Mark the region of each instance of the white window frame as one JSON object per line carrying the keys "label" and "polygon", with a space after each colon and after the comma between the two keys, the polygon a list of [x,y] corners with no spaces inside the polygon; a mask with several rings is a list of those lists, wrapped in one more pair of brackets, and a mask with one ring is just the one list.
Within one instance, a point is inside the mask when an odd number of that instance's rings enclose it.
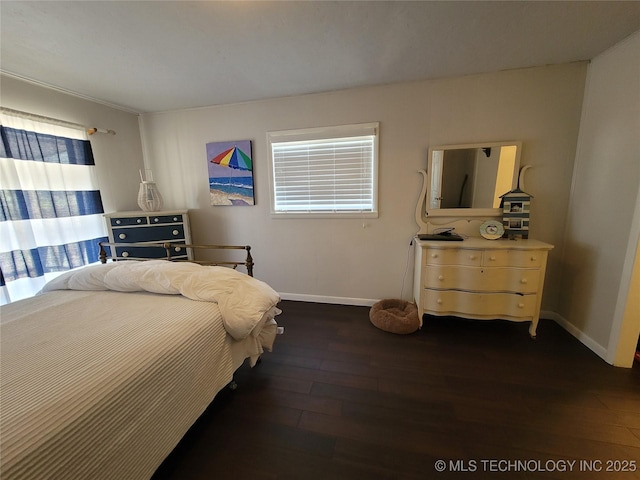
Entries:
{"label": "white window frame", "polygon": [[[277,218],[378,218],[378,160],[379,122],[303,129],[267,132],[267,144],[269,156],[270,210],[272,217]],[[296,209],[292,210],[287,210],[276,207],[276,167],[277,159],[274,163],[274,144],[279,144],[293,142],[310,142],[334,139],[338,140],[364,136],[372,136],[373,143],[371,165],[371,185],[372,191],[371,210],[318,210],[311,208],[307,210]]]}

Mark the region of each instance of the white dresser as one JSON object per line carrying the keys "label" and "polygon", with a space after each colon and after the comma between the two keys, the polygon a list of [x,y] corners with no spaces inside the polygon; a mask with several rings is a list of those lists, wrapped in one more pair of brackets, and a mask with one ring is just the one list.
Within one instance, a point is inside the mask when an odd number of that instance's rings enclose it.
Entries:
{"label": "white dresser", "polygon": [[415,239],[414,299],[418,307],[420,319],[425,314],[444,316],[455,316],[473,319],[504,319],[514,321],[532,321],[528,332],[535,338],[539,316],[548,252],[553,246],[543,242],[530,239],[510,240],[505,239],[489,240],[478,237],[472,237],[461,241],[423,241]]}

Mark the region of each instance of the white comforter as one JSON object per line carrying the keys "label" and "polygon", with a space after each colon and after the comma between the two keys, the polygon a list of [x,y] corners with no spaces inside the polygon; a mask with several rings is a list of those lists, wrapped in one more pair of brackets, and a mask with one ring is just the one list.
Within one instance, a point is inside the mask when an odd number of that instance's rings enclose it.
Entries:
{"label": "white comforter", "polygon": [[88,266],[62,275],[50,282],[43,288],[43,292],[55,290],[111,290],[123,292],[144,291],[163,294],[180,294],[193,300],[217,303],[221,312],[225,328],[234,339],[241,340],[258,330],[265,321],[273,317],[273,312],[281,298],[268,284],[247,275],[226,267],[204,266],[192,263],[178,263],[161,260],[128,261]]}

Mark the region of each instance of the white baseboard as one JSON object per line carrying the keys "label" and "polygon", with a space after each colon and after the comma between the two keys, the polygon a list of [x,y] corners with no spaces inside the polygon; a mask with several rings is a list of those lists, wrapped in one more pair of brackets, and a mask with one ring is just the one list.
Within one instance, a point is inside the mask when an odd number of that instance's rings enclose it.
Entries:
{"label": "white baseboard", "polygon": [[[607,349],[595,341],[563,317],[555,312],[549,311],[542,311],[540,315],[541,318],[553,320],[591,350],[608,363],[607,358]],[[375,299],[341,297],[288,293],[279,293],[282,300],[300,301],[307,302],[359,306],[371,306],[379,300]]]}
{"label": "white baseboard", "polygon": [[284,293],[279,293],[282,300],[302,301],[306,302],[335,304],[359,306],[371,306],[379,300],[375,299],[355,298],[312,295],[306,294]]}
{"label": "white baseboard", "polygon": [[548,311],[542,311],[540,317],[553,320],[591,350],[608,363],[607,358],[607,349],[580,330],[580,329],[560,315],[554,312]]}

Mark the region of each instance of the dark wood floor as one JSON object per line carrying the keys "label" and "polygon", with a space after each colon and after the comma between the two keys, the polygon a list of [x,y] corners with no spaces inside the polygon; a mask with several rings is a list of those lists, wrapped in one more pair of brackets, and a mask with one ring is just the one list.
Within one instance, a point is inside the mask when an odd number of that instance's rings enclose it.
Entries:
{"label": "dark wood floor", "polygon": [[[368,321],[369,308],[284,301],[278,322],[287,330],[278,339],[273,353],[264,354],[262,363],[254,369],[243,366],[237,374],[238,390],[220,395],[158,471],[153,480],[224,479],[428,479],[432,478],[495,479],[640,479],[640,368],[618,369],[605,363],[551,320],[541,320],[536,341],[529,339],[526,324],[427,318],[421,331],[405,337],[380,331]],[[437,472],[438,460],[444,460],[444,472]]]}

